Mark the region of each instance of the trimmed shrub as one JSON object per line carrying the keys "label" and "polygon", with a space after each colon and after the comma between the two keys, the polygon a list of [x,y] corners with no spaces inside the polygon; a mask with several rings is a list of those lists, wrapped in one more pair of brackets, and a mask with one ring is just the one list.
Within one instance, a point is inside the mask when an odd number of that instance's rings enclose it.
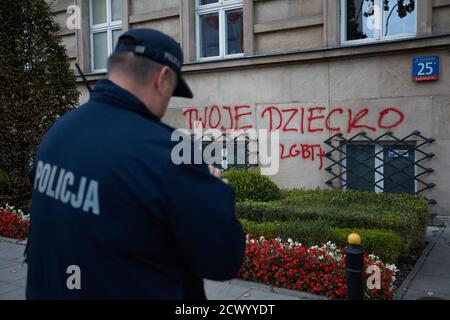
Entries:
{"label": "trimmed shrub", "polygon": [[244,219],[240,219],[239,222],[240,221],[246,233],[251,235],[254,237],[263,237],[269,239],[278,237],[277,232],[278,232],[279,222],[274,222],[258,223]]}
{"label": "trimmed shrub", "polygon": [[267,177],[262,175],[257,171],[253,170],[237,169],[233,168],[226,171],[222,175],[234,189],[236,193],[236,201],[238,202],[250,200],[257,201],[261,201],[265,202],[281,199],[281,191],[275,183]]}
{"label": "trimmed shrub", "polygon": [[236,204],[236,211],[239,218],[258,222],[327,220],[331,226],[338,228],[381,229],[394,231],[402,236],[406,244],[406,252],[424,244],[428,215],[428,206],[425,199],[409,195],[397,194],[382,194],[348,191],[310,190],[306,191],[300,190],[283,191],[283,197],[278,201],[262,203],[251,201]]}
{"label": "trimmed shrub", "polygon": [[361,237],[363,242],[362,244],[364,248],[365,252],[374,254],[380,257],[383,261],[393,263],[403,254],[407,248],[407,244],[401,235],[391,231],[376,229],[349,229],[333,228],[330,230],[331,234],[330,242],[331,241],[339,246],[343,246],[347,245],[347,239],[348,235],[354,232],[358,233]]}

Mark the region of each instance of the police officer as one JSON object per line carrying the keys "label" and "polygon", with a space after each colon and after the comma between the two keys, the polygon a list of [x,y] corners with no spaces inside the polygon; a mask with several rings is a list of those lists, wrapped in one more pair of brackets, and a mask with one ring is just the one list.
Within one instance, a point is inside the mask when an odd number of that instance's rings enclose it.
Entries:
{"label": "police officer", "polygon": [[193,94],[180,74],[184,56],[178,43],[163,33],[149,29],[134,29],[121,36],[114,53],[108,60],[109,79],[98,82],[89,101],[79,108],[63,116],[48,132],[38,150],[34,168],[30,234],[28,253],[28,275],[26,293],[28,299],[206,299],[202,279],[227,280],[236,276],[242,264],[245,248],[245,237],[241,226],[234,215],[234,192],[204,165],[174,164],[171,159],[171,151],[175,144],[170,138],[174,129],[161,122],[172,96],[192,98]]}

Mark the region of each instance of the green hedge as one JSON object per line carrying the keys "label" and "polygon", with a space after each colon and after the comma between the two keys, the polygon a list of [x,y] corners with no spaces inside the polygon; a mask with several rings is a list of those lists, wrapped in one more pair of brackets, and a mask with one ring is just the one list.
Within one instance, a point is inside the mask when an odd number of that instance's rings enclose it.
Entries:
{"label": "green hedge", "polygon": [[241,202],[236,205],[236,211],[239,218],[257,222],[292,221],[306,221],[325,220],[332,226],[338,228],[381,229],[393,231],[401,235],[406,245],[405,253],[424,243],[428,214],[428,206],[425,199],[413,196],[400,194],[381,194],[361,192],[345,191],[311,190],[307,191],[300,190],[282,191],[282,199],[275,201],[262,203],[251,201]]}
{"label": "green hedge", "polygon": [[238,202],[250,200],[255,201],[271,201],[281,199],[281,191],[275,183],[267,177],[262,175],[257,171],[231,168],[222,174],[222,177],[227,180],[230,186],[232,186],[236,194],[236,201]]}
{"label": "green hedge", "polygon": [[353,229],[331,228],[331,241],[340,246],[345,246],[347,243],[347,239],[348,235],[355,232],[361,236],[363,242],[363,246],[366,252],[378,255],[384,262],[395,262],[400,256],[404,254],[407,249],[407,244],[404,238],[400,235],[392,231],[377,229]]}
{"label": "green hedge", "polygon": [[258,223],[243,219],[240,219],[241,222],[245,231],[250,234],[256,237],[264,236],[266,238],[280,238],[284,240],[292,239],[306,245],[315,245],[321,242],[324,242],[331,237],[331,231],[330,227],[326,222],[318,220],[314,221],[301,221],[279,222],[274,222]]}
{"label": "green hedge", "polygon": [[335,228],[331,227],[327,221],[320,220],[312,221],[267,222],[265,223],[258,223],[242,219],[240,219],[245,231],[255,237],[276,238],[278,237],[286,241],[290,238],[293,240],[309,246],[318,244],[324,242],[331,241],[340,246],[346,246],[348,235],[354,232],[358,233],[362,237],[364,249],[368,252],[379,256],[383,261],[390,262],[395,262],[404,252],[407,244],[402,236],[392,231],[376,229],[357,229]]}

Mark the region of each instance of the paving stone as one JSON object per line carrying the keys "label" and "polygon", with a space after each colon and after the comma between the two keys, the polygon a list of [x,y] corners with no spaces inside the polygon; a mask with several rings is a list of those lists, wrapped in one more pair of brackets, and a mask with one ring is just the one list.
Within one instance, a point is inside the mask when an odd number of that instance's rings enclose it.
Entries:
{"label": "paving stone", "polygon": [[[439,260],[432,260],[428,259],[424,265],[422,267],[418,273],[418,275],[437,277],[450,280],[450,269],[449,267],[450,263],[450,259],[444,260],[445,261]],[[450,292],[450,287],[449,290]]]}
{"label": "paving stone", "polygon": [[23,278],[13,282],[12,284],[22,288],[26,288],[27,278],[25,278],[27,277]]}
{"label": "paving stone", "polygon": [[3,242],[16,244],[17,242],[17,240],[9,238],[1,237],[0,238],[0,242]]}
{"label": "paving stone", "polygon": [[419,275],[424,275],[438,277],[446,278],[450,279],[450,246],[444,243],[436,243],[433,247],[431,251],[426,258],[423,265],[418,272]]}
{"label": "paving stone", "polygon": [[27,274],[27,265],[23,266],[22,268],[21,264],[6,268],[0,270],[0,281],[9,283],[13,283],[18,280],[26,278]]}
{"label": "paving stone", "polygon": [[253,289],[267,291],[273,291],[272,287],[261,283],[250,281],[246,281],[239,279],[232,279],[234,280],[230,280],[229,283],[235,285],[250,289]]}
{"label": "paving stone", "polygon": [[0,258],[0,270],[13,266],[18,264],[18,261],[14,260],[7,260]]}
{"label": "paving stone", "polygon": [[0,242],[0,254],[1,256],[1,251],[6,250],[4,249],[16,248],[17,246],[18,245],[8,242],[2,242],[4,241]]}
{"label": "paving stone", "polygon": [[217,282],[205,281],[205,290],[207,290],[207,297],[212,300],[218,299],[229,300],[239,299],[238,300],[295,300],[326,300],[326,298],[298,291],[289,290],[280,288],[271,288],[273,287],[261,283],[244,281],[239,279],[235,279],[227,282]]}
{"label": "paving stone", "polygon": [[9,283],[1,282],[0,283],[0,297],[3,293],[4,294],[11,291],[21,289],[21,287],[17,285]]}
{"label": "paving stone", "polygon": [[409,289],[405,295],[403,296],[402,300],[417,300],[421,298],[425,297],[426,293],[425,293],[422,291],[415,290]]}
{"label": "paving stone", "polygon": [[283,295],[271,292],[264,291],[262,290],[252,289],[247,292],[238,298],[238,300],[299,300],[299,298],[298,297]]}
{"label": "paving stone", "polygon": [[244,287],[239,286],[224,282],[205,281],[205,289],[206,295],[209,300],[234,300],[238,298],[245,293],[249,291],[249,289]]}
{"label": "paving stone", "polygon": [[413,281],[407,292],[404,297],[404,301],[405,300],[415,299],[423,297],[427,297],[429,292],[433,293],[433,296],[445,299],[450,299],[450,279],[446,279],[441,277],[436,277],[418,274]]}
{"label": "paving stone", "polygon": [[441,235],[443,237],[447,239],[447,242],[450,246],[450,226],[448,227],[447,227]]}
{"label": "paving stone", "polygon": [[292,290],[290,290],[282,288],[273,288],[273,292],[279,294],[287,296],[292,296],[298,298],[296,299],[305,300],[326,300],[328,299],[324,296],[320,296],[304,292]]}
{"label": "paving stone", "polygon": [[0,295],[0,300],[25,300],[25,292],[24,288],[18,288],[20,289],[13,290],[6,293]]}
{"label": "paving stone", "polygon": [[20,245],[15,245],[15,246],[8,248],[5,249],[0,251],[0,258],[3,259],[7,260],[11,260],[15,259],[16,260],[23,259],[23,256],[25,247]]}

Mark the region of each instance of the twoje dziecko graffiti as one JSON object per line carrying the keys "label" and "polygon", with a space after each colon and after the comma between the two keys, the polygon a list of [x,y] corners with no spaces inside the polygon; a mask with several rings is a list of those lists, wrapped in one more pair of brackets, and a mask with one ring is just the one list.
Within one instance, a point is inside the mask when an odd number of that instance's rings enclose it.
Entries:
{"label": "twoje dziecko graffiti", "polygon": [[[207,107],[197,107],[187,108],[182,112],[189,131],[200,125],[203,129],[218,129],[224,131],[231,130],[266,129],[286,134],[298,134],[302,136],[312,137],[319,134],[340,132],[349,134],[355,131],[365,130],[371,132],[391,130],[402,125],[405,120],[405,114],[396,107],[386,107],[372,111],[368,108],[335,107],[331,108],[324,106],[311,106],[307,107],[297,106],[289,107],[267,106],[258,108],[247,105],[227,106],[219,106],[215,105]],[[323,169],[325,154],[322,144],[316,143],[305,143],[303,138],[301,143],[280,144],[280,160],[300,157],[302,159],[319,163],[319,170]],[[259,122],[264,125],[258,127]]]}

